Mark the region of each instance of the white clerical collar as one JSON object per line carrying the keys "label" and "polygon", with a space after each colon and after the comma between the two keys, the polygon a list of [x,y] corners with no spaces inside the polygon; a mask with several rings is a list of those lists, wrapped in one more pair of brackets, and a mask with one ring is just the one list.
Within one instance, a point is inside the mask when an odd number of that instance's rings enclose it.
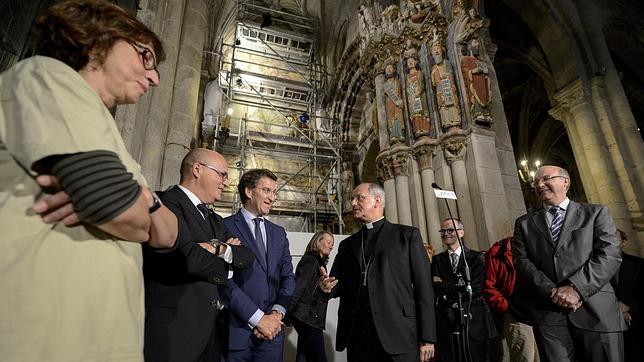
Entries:
{"label": "white clerical collar", "polygon": [[367,229],[373,229],[374,227],[374,223],[376,223],[384,218],[384,216],[381,216],[381,217],[369,223],[366,223],[364,224]]}

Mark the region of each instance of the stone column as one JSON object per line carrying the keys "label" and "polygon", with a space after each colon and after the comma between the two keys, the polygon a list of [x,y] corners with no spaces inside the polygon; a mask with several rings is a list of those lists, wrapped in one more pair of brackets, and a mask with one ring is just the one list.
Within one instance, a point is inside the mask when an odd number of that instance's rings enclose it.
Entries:
{"label": "stone column", "polygon": [[416,160],[412,157],[410,157],[410,189],[414,192],[410,192],[410,197],[412,213],[412,225],[418,228],[420,232],[422,240],[429,243],[427,225],[426,221],[423,192],[423,186],[418,164]]}
{"label": "stone column", "polygon": [[[615,145],[607,139],[611,152],[617,152],[619,160],[615,166],[618,178],[623,179],[633,191],[627,190],[625,195],[627,204],[631,217],[639,219],[640,227],[644,227],[641,212],[644,205],[644,163],[638,161],[644,153],[644,144],[637,129],[637,123],[634,117],[604,35],[604,29],[605,23],[597,20],[605,16],[602,9],[595,4],[588,4],[588,6],[580,6],[579,10],[585,17],[580,18],[584,23],[589,40],[588,44],[598,67],[597,71],[603,75],[602,87],[605,91],[597,98],[593,97],[593,104],[602,103],[599,107],[606,109],[608,118],[603,121],[607,127],[611,127],[614,131]],[[592,16],[596,21],[591,20],[586,16]],[[597,89],[593,86],[593,95]]]}
{"label": "stone column", "polygon": [[[571,126],[577,133],[577,137],[570,137],[577,162],[585,161],[588,166],[586,171],[581,174],[584,185],[593,185],[597,193],[590,201],[608,206],[615,223],[626,232],[632,231],[632,225],[624,199],[623,193],[618,180],[615,176],[615,170],[610,158],[610,153],[604,141],[600,124],[596,118],[591,105],[589,89],[584,89],[581,82],[577,81],[557,93],[555,97],[560,108],[553,114],[564,114],[563,121],[567,129]],[[577,158],[577,153],[580,149],[585,157]]]}
{"label": "stone column", "polygon": [[[450,167],[452,172],[452,179],[454,183],[454,190],[457,196],[457,211],[452,210],[452,214],[456,213],[463,224],[466,233],[472,236],[477,234],[477,229],[472,206],[467,172],[465,165],[465,159],[467,151],[466,141],[467,142],[466,132],[458,128],[453,128],[442,136],[440,140],[444,151],[446,160],[450,163]],[[468,246],[474,249],[480,249],[477,238],[473,238],[466,238],[471,243],[475,243]]]}
{"label": "stone column", "polygon": [[579,131],[575,122],[568,120],[573,117],[568,108],[562,104],[560,104],[549,110],[549,114],[555,119],[563,122],[567,131],[575,159],[582,181],[584,190],[588,201],[592,203],[600,203],[597,189],[595,184],[592,180],[590,169],[590,164],[587,160],[586,155],[581,143],[581,142],[576,141],[580,139]]}
{"label": "stone column", "polygon": [[[500,207],[496,205],[510,205],[507,199],[502,170],[494,131],[477,126],[472,128],[467,147],[469,151],[466,163],[468,172],[473,211],[476,216],[476,237],[479,243],[480,250],[486,250],[491,244],[502,238],[513,234],[515,220],[510,215],[510,208]],[[469,240],[475,239],[473,231],[469,231]],[[516,177],[516,167],[515,172],[512,176],[519,183]]]}
{"label": "stone column", "polygon": [[386,195],[385,212],[385,216],[387,220],[393,223],[398,223],[397,201],[395,184],[393,168],[390,161],[388,159],[388,152],[384,151],[376,159],[376,167],[378,179],[383,183],[383,187]]}
{"label": "stone column", "polygon": [[181,161],[190,148],[197,122],[198,96],[202,61],[202,53],[208,28],[207,19],[209,11],[205,0],[187,0],[184,19],[188,20],[183,23],[173,98],[167,137],[163,159],[163,170],[160,184],[163,189],[178,182],[180,177],[179,173]]}
{"label": "stone column", "polygon": [[423,138],[414,144],[413,148],[414,156],[417,160],[419,169],[421,174],[422,191],[425,213],[425,220],[428,230],[428,237],[425,241],[431,244],[435,251],[439,251],[442,247],[442,242],[438,233],[440,226],[440,217],[438,205],[438,200],[435,196],[431,184],[435,182],[435,178],[434,171],[432,167],[432,161],[435,149],[439,141],[427,138]]}
{"label": "stone column", "polygon": [[163,41],[166,54],[166,60],[160,64],[158,68],[161,78],[159,86],[155,88],[152,94],[149,111],[145,114],[138,113],[137,117],[146,119],[146,125],[142,140],[140,162],[143,174],[153,189],[161,189],[160,180],[168,127],[169,117],[172,102],[176,68],[179,49],[179,43],[184,15],[185,0],[168,0],[160,11],[160,17],[163,21],[158,32]]}
{"label": "stone column", "polygon": [[398,223],[406,225],[412,225],[411,207],[409,190],[410,160],[410,148],[406,146],[398,146],[391,150],[391,154],[390,158],[395,177],[395,181],[396,199],[398,215]]}

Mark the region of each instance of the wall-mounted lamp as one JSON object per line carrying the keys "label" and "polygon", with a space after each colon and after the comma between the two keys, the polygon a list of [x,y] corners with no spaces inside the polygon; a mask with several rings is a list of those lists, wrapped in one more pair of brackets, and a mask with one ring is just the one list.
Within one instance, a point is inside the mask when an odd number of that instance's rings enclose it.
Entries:
{"label": "wall-mounted lamp", "polygon": [[236,82],[235,82],[237,87],[243,87],[243,82],[241,78],[237,78]]}

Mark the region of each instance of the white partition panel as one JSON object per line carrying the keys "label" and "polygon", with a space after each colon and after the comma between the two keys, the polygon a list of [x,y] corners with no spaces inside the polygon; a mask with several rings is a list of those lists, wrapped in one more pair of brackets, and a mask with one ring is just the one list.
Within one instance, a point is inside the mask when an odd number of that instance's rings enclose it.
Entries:
{"label": "white partition panel", "polygon": [[[335,341],[337,325],[337,315],[339,302],[338,299],[333,299],[328,302],[326,324],[326,328],[324,332],[326,351],[329,362],[346,362],[346,352],[335,352]],[[290,244],[290,249],[294,271],[304,252],[306,247],[314,233],[292,232],[287,232]],[[294,328],[287,328],[286,333],[286,339],[284,349],[284,361],[289,362],[295,361],[297,338],[297,333]],[[350,235],[334,235],[335,244],[328,263],[329,272],[333,263],[340,241]]]}

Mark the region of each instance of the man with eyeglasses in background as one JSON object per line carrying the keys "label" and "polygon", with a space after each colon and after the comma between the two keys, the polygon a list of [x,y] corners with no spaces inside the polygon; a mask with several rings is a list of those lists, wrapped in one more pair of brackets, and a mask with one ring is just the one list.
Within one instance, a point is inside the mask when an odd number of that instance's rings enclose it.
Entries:
{"label": "man with eyeglasses in background", "polygon": [[183,159],[180,172],[181,177],[180,184],[158,194],[163,203],[176,215],[179,229],[176,249],[170,252],[144,247],[144,264],[146,316],[144,353],[146,361],[218,361],[225,337],[219,334],[217,328],[217,317],[224,304],[220,301],[220,294],[227,280],[241,269],[251,265],[253,258],[252,252],[231,235],[224,224],[223,219],[206,206],[220,199],[223,191],[228,185],[227,162],[221,154],[207,149],[199,148],[190,151]]}
{"label": "man with eyeglasses in background", "polygon": [[[443,362],[460,361],[490,361],[491,341],[497,334],[493,319],[483,296],[483,291],[485,284],[485,272],[484,257],[481,252],[461,247],[457,239],[465,235],[462,222],[458,219],[446,218],[441,224],[440,235],[443,243],[448,249],[435,256],[432,265],[432,275],[436,292],[437,318],[437,326],[439,331],[437,347],[437,361]],[[462,331],[459,327],[461,322],[458,302],[460,298],[464,312],[468,310],[468,296],[465,289],[464,257],[470,269],[472,292],[472,300],[469,306],[469,312],[471,316],[467,335],[471,359],[459,359],[460,352],[466,350],[454,339],[459,337],[453,333]]]}
{"label": "man with eyeglasses in background", "polygon": [[527,292],[527,302],[541,361],[623,361],[624,357],[622,332],[626,327],[610,280],[617,271],[621,262],[619,244],[616,234],[616,229],[607,207],[571,201],[567,196],[570,185],[570,176],[565,169],[555,166],[542,166],[537,171],[534,184],[536,192],[543,202],[543,208],[520,217],[516,222],[514,236],[511,246],[517,275],[517,283],[521,283]]}
{"label": "man with eyeglasses in background", "polygon": [[[341,242],[329,277],[323,276],[321,289],[340,299],[336,343],[336,350],[342,351],[346,348],[348,362],[377,361],[429,361],[434,355],[434,344],[436,340],[434,297],[430,274],[431,266],[418,229],[414,227],[391,223],[384,218],[385,192],[381,186],[371,183],[362,183],[353,190],[351,202],[354,219],[364,224],[360,230]],[[332,290],[328,289],[336,279],[338,284]]]}
{"label": "man with eyeglasses in background", "polygon": [[282,328],[282,321],[294,290],[295,284],[293,269],[288,240],[285,229],[269,221],[265,218],[269,213],[276,198],[277,188],[277,176],[268,169],[251,169],[241,176],[237,187],[243,206],[237,213],[225,219],[226,225],[233,234],[240,239],[242,244],[251,249],[255,257],[251,267],[237,273],[228,281],[225,293],[225,300],[230,313],[228,349],[225,358],[229,361],[257,361],[266,362],[283,360],[284,332]]}

